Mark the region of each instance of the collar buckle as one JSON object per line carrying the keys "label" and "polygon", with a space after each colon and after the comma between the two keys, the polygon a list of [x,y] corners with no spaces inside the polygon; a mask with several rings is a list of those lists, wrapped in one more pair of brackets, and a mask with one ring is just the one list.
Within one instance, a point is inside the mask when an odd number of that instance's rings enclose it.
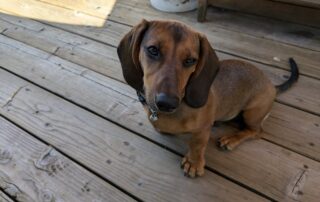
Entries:
{"label": "collar buckle", "polygon": [[151,113],[150,117],[149,118],[150,120],[154,122],[158,120],[158,116],[157,112],[153,110],[150,108],[149,109]]}

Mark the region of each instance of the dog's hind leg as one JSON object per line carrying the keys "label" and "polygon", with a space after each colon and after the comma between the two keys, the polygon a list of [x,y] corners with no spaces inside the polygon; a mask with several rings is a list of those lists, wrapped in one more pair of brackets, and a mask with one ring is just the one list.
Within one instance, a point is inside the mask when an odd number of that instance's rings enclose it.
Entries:
{"label": "dog's hind leg", "polygon": [[249,139],[253,139],[258,137],[262,130],[262,125],[264,121],[268,116],[273,102],[273,99],[268,98],[270,99],[266,99],[263,101],[255,101],[254,105],[248,106],[243,112],[243,120],[245,125],[244,129],[240,131],[233,135],[227,135],[223,136],[217,140],[217,146],[225,150],[232,150],[236,147],[241,143]]}

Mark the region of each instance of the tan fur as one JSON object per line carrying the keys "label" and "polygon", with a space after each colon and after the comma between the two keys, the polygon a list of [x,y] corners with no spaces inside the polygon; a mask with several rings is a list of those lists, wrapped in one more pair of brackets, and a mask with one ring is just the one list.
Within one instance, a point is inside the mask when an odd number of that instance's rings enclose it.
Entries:
{"label": "tan fur", "polygon": [[[266,116],[269,112],[276,95],[276,89],[265,75],[258,69],[252,65],[246,62],[235,60],[230,60],[218,61],[214,53],[208,56],[204,53],[200,54],[201,46],[208,46],[206,50],[211,47],[203,35],[182,24],[175,22],[153,21],[148,23],[148,28],[144,35],[140,45],[139,56],[139,61],[143,74],[143,80],[146,97],[149,106],[155,106],[154,99],[156,93],[163,92],[176,95],[180,98],[180,106],[172,113],[165,113],[159,112],[157,121],[151,122],[156,129],[162,132],[174,134],[191,133],[192,137],[189,143],[189,151],[182,161],[182,167],[186,175],[193,177],[203,175],[205,162],[204,155],[211,131],[211,127],[215,121],[225,121],[233,118],[242,112],[246,128],[238,133],[231,136],[225,136],[218,140],[218,145],[222,148],[228,150],[233,149],[245,140],[257,137],[261,131],[261,125]],[[201,72],[206,60],[216,60],[212,64],[219,64],[219,71],[211,85],[206,103],[202,106],[198,108],[192,108],[184,101],[186,88],[191,79]],[[143,47],[153,44],[160,44],[163,57],[161,61],[151,61],[147,56]],[[198,63],[191,67],[186,68],[182,65],[181,61],[191,56],[197,59]],[[169,25],[177,24],[182,35],[173,37],[172,31],[169,30]],[[150,114],[149,107],[145,107],[148,117]]]}

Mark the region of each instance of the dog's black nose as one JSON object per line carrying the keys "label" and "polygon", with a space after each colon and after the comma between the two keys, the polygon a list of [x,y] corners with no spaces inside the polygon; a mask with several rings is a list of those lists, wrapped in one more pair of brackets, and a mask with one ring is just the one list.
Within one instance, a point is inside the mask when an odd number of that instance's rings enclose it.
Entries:
{"label": "dog's black nose", "polygon": [[155,101],[158,108],[161,111],[167,112],[171,112],[177,108],[179,104],[179,98],[175,96],[170,96],[164,93],[160,93],[156,95]]}

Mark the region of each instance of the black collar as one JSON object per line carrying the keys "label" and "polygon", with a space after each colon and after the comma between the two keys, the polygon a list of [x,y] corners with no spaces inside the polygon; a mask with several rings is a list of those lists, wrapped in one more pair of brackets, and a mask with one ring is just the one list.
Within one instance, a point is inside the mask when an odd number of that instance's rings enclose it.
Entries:
{"label": "black collar", "polygon": [[147,104],[144,93],[141,91],[137,91],[138,100],[144,105],[148,105]]}
{"label": "black collar", "polygon": [[150,112],[151,112],[151,114],[149,118],[152,122],[153,120],[153,122],[158,120],[158,115],[157,111],[155,111],[148,105],[146,101],[144,92],[142,91],[137,91],[137,95],[139,100],[142,104],[143,105],[148,107]]}

